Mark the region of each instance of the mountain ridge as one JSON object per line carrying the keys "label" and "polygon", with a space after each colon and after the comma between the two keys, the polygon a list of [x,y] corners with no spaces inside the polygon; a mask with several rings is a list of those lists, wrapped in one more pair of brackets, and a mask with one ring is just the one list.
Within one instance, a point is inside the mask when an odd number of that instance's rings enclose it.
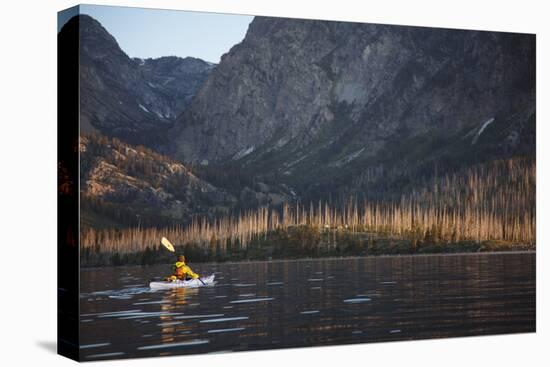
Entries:
{"label": "mountain ridge", "polygon": [[[82,87],[81,125],[83,133],[119,139],[131,149],[144,145],[165,156],[151,159],[162,167],[164,159],[170,159],[191,172],[202,184],[211,186],[225,202],[222,208],[197,194],[197,202],[178,204],[172,199],[163,200],[148,193],[163,188],[160,182],[124,174],[107,162],[113,152],[98,150],[95,155],[90,187],[113,187],[112,194],[105,196],[97,189],[92,196],[114,205],[126,197],[135,212],[144,217],[151,205],[153,215],[175,209],[160,222],[187,220],[194,215],[215,216],[217,212],[237,211],[262,206],[279,206],[286,202],[345,201],[351,197],[375,201],[394,200],[402,187],[414,188],[433,179],[469,167],[515,157],[533,157],[535,150],[535,38],[530,35],[278,18],[255,17],[243,41],[233,46],[216,65],[192,57],[182,58],[171,56],[149,59],[131,58],[122,51],[114,38],[98,22],[87,16],[79,16],[82,27],[81,73]],[[202,191],[189,188],[188,193]],[[109,175],[121,179],[111,181]]]}
{"label": "mountain ridge", "polygon": [[97,20],[87,15],[80,15],[73,18],[62,28],[61,32],[79,32],[80,42],[80,61],[81,129],[85,132],[97,132],[122,139],[133,144],[142,144],[157,149],[165,140],[165,135],[177,116],[182,113],[215,65],[197,58],[188,57],[182,58],[174,56],[143,60],[129,57],[120,47],[116,40]]}
{"label": "mountain ridge", "polygon": [[[535,41],[533,35],[292,19],[256,17],[251,24],[245,38],[227,53],[196,95],[191,105],[177,120],[171,131],[171,153],[180,160],[223,167],[234,162],[258,176],[291,185],[303,195],[312,195],[320,181],[326,181],[325,187],[354,170],[352,177],[385,161],[386,169],[412,170],[416,166],[464,160],[465,164],[479,163],[479,159],[495,159],[533,152],[535,112],[534,65]],[[473,143],[464,136],[493,120]],[[407,145],[408,152],[400,151]]]}

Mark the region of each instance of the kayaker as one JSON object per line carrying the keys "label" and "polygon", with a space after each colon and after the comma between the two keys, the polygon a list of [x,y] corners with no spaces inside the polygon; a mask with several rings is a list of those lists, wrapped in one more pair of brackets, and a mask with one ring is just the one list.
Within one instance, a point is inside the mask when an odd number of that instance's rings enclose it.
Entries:
{"label": "kayaker", "polygon": [[182,280],[195,279],[199,278],[199,275],[192,271],[192,269],[186,264],[186,260],[184,255],[179,255],[177,262],[173,266],[173,275],[168,278],[169,281]]}

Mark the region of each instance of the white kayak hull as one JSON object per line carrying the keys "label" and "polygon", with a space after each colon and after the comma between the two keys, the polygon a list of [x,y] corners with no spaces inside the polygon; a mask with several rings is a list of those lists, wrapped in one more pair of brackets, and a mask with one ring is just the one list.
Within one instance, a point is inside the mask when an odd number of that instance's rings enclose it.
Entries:
{"label": "white kayak hull", "polygon": [[161,289],[184,288],[195,288],[205,286],[214,285],[215,283],[214,279],[216,275],[212,274],[212,275],[206,277],[202,277],[198,279],[187,280],[183,281],[181,280],[177,280],[172,282],[168,281],[155,281],[150,283],[149,285],[151,289]]}

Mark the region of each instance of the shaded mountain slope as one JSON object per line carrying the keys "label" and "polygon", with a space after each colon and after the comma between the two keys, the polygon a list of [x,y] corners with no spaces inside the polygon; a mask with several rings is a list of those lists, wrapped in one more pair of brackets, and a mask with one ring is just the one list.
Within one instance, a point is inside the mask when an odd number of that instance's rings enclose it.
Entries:
{"label": "shaded mountain slope", "polygon": [[396,170],[410,175],[438,165],[443,169],[495,159],[534,154],[535,130],[535,41],[534,35],[453,30],[322,21],[255,17],[243,42],[233,47],[208,78],[189,107],[178,119],[172,131],[171,153],[181,160],[214,166],[218,169],[236,165],[265,181],[289,184],[302,196],[312,197],[328,194],[368,171],[381,166],[386,170]]}
{"label": "shaded mountain slope", "polygon": [[[85,132],[99,132],[105,135],[117,137],[134,144],[143,144],[157,148],[163,140],[167,129],[172,126],[174,120],[188,105],[191,99],[214,67],[213,64],[194,58],[165,57],[145,60],[130,58],[119,46],[116,40],[98,21],[87,15],[81,15],[70,20],[62,29],[61,33],[70,33],[79,32],[80,48],[80,114],[81,130]],[[77,18],[80,26],[78,29]]]}

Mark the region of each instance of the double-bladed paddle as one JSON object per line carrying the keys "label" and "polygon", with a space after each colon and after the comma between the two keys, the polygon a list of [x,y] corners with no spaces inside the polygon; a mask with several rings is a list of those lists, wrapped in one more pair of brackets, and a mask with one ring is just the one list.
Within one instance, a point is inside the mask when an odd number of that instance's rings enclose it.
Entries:
{"label": "double-bladed paddle", "polygon": [[[168,250],[175,253],[175,249],[173,245],[171,243],[166,237],[162,237],[161,242],[162,245]],[[198,280],[204,285],[206,285],[199,276]]]}

